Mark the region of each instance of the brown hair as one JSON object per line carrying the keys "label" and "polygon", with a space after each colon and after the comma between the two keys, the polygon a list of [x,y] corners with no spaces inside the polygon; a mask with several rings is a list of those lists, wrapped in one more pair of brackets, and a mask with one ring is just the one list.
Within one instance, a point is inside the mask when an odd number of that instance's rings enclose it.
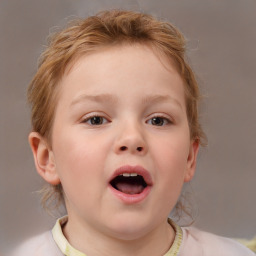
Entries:
{"label": "brown hair", "polygon": [[[160,21],[151,16],[146,14],[128,11],[113,10],[101,12],[88,18],[74,21],[68,27],[52,36],[46,49],[41,56],[37,73],[28,88],[28,101],[31,105],[32,109],[31,117],[33,130],[45,137],[51,146],[51,133],[58,96],[58,83],[69,65],[76,60],[79,56],[84,55],[89,52],[95,51],[101,47],[112,45],[119,45],[125,43],[133,44],[137,43],[146,44],[175,63],[177,69],[184,81],[187,113],[190,130],[191,139],[198,140],[202,145],[205,140],[205,136],[200,125],[198,115],[198,104],[200,97],[198,85],[193,72],[187,62],[185,56],[185,40],[183,36],[174,26],[167,22]],[[54,195],[59,199],[63,199],[62,189],[60,185],[44,189],[42,202],[43,201],[44,206],[49,199],[52,200]]]}

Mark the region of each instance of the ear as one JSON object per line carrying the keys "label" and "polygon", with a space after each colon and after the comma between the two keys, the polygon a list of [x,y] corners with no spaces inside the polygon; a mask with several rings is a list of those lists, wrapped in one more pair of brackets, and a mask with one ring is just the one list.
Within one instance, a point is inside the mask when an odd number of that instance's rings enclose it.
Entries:
{"label": "ear", "polygon": [[196,166],[197,156],[199,149],[199,141],[197,140],[192,140],[190,145],[189,154],[187,160],[187,166],[184,178],[184,182],[189,182],[193,177],[195,173]]}
{"label": "ear", "polygon": [[56,170],[54,155],[46,140],[38,133],[36,132],[31,132],[28,137],[30,146],[32,150],[37,171],[41,177],[49,183],[53,185],[56,185],[60,183],[60,180]]}

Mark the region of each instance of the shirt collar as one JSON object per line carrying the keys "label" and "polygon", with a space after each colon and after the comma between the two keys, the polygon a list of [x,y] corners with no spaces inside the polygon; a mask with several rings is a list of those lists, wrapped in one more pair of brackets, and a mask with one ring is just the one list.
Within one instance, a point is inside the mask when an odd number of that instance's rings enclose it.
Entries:
{"label": "shirt collar", "polygon": [[85,254],[77,250],[73,247],[70,244],[65,237],[62,231],[62,226],[67,222],[68,218],[68,216],[64,216],[56,221],[56,223],[52,230],[52,234],[55,241],[57,245],[63,254],[67,256],[86,256]]}
{"label": "shirt collar", "polygon": [[[86,256],[85,254],[77,250],[73,247],[70,244],[65,237],[62,231],[62,226],[67,222],[68,218],[68,216],[63,216],[65,217],[60,218],[57,220],[55,225],[52,230],[52,234],[55,241],[57,245],[63,254],[67,256]],[[173,243],[171,247],[167,253],[163,256],[178,256],[183,237],[182,230],[177,224],[170,219],[168,219],[168,223],[174,228],[175,232],[175,238]]]}

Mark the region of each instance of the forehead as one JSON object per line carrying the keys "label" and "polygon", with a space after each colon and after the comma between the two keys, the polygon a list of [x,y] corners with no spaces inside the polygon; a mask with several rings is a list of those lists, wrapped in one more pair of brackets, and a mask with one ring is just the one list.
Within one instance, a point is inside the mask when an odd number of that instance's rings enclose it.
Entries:
{"label": "forehead", "polygon": [[131,45],[123,45],[102,47],[94,51],[81,56],[74,61],[68,68],[64,74],[60,83],[60,90],[62,95],[66,91],[66,96],[71,97],[74,91],[77,90],[84,91],[84,93],[97,93],[99,92],[108,93],[109,88],[114,87],[118,90],[122,87],[126,87],[128,93],[133,88],[140,86],[142,89],[154,87],[155,89],[159,89],[160,83],[165,85],[170,84],[176,84],[183,93],[183,82],[173,62],[163,54],[161,54],[148,45],[136,44]]}
{"label": "forehead", "polygon": [[[155,62],[156,60],[162,64],[167,70],[171,71],[175,71],[180,74],[179,69],[177,64],[171,56],[163,50],[153,44],[149,42],[137,42],[133,43],[125,42],[121,42],[116,44],[110,44],[95,46],[91,48],[88,52],[86,49],[76,53],[72,58],[70,62],[65,68],[64,77],[78,67],[82,62],[86,61],[94,61],[100,58],[105,58],[106,61],[111,60],[114,58],[118,58],[124,60],[120,62],[126,62],[130,59],[138,58],[142,56],[145,57],[145,53],[148,62],[151,58],[151,61]],[[106,62],[102,64],[106,64]]]}

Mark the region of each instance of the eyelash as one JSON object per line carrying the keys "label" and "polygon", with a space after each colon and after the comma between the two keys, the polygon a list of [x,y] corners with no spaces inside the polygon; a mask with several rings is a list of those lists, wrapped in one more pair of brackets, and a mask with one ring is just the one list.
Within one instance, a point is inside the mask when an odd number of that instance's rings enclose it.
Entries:
{"label": "eyelash", "polygon": [[155,117],[155,119],[159,119],[164,122],[162,123],[164,124],[160,125],[155,124],[154,126],[163,126],[168,125],[173,123],[170,119],[165,116],[160,115],[156,115],[152,117],[148,120],[147,120],[146,124],[147,123],[150,121],[151,121],[151,126],[152,124],[153,126],[152,121]]}
{"label": "eyelash", "polygon": [[[92,114],[89,116],[85,117],[82,121],[82,123],[87,123],[92,126],[99,126],[111,121],[101,115],[96,114]],[[163,126],[168,125],[173,123],[170,119],[165,116],[159,115],[155,115],[146,121],[147,124],[150,124],[154,126]],[[99,123],[92,123],[93,118],[101,118],[101,120],[96,120],[98,121],[102,121]],[[153,119],[159,119],[154,121],[160,121],[160,124],[152,124]],[[94,121],[96,121],[95,119]]]}
{"label": "eyelash", "polygon": [[[85,117],[82,121],[82,123],[88,123],[89,125],[96,126],[102,125],[108,122],[109,122],[109,120],[101,115],[93,114],[92,115]],[[92,122],[93,118],[100,118],[104,121],[101,123],[97,124],[93,124]]]}

